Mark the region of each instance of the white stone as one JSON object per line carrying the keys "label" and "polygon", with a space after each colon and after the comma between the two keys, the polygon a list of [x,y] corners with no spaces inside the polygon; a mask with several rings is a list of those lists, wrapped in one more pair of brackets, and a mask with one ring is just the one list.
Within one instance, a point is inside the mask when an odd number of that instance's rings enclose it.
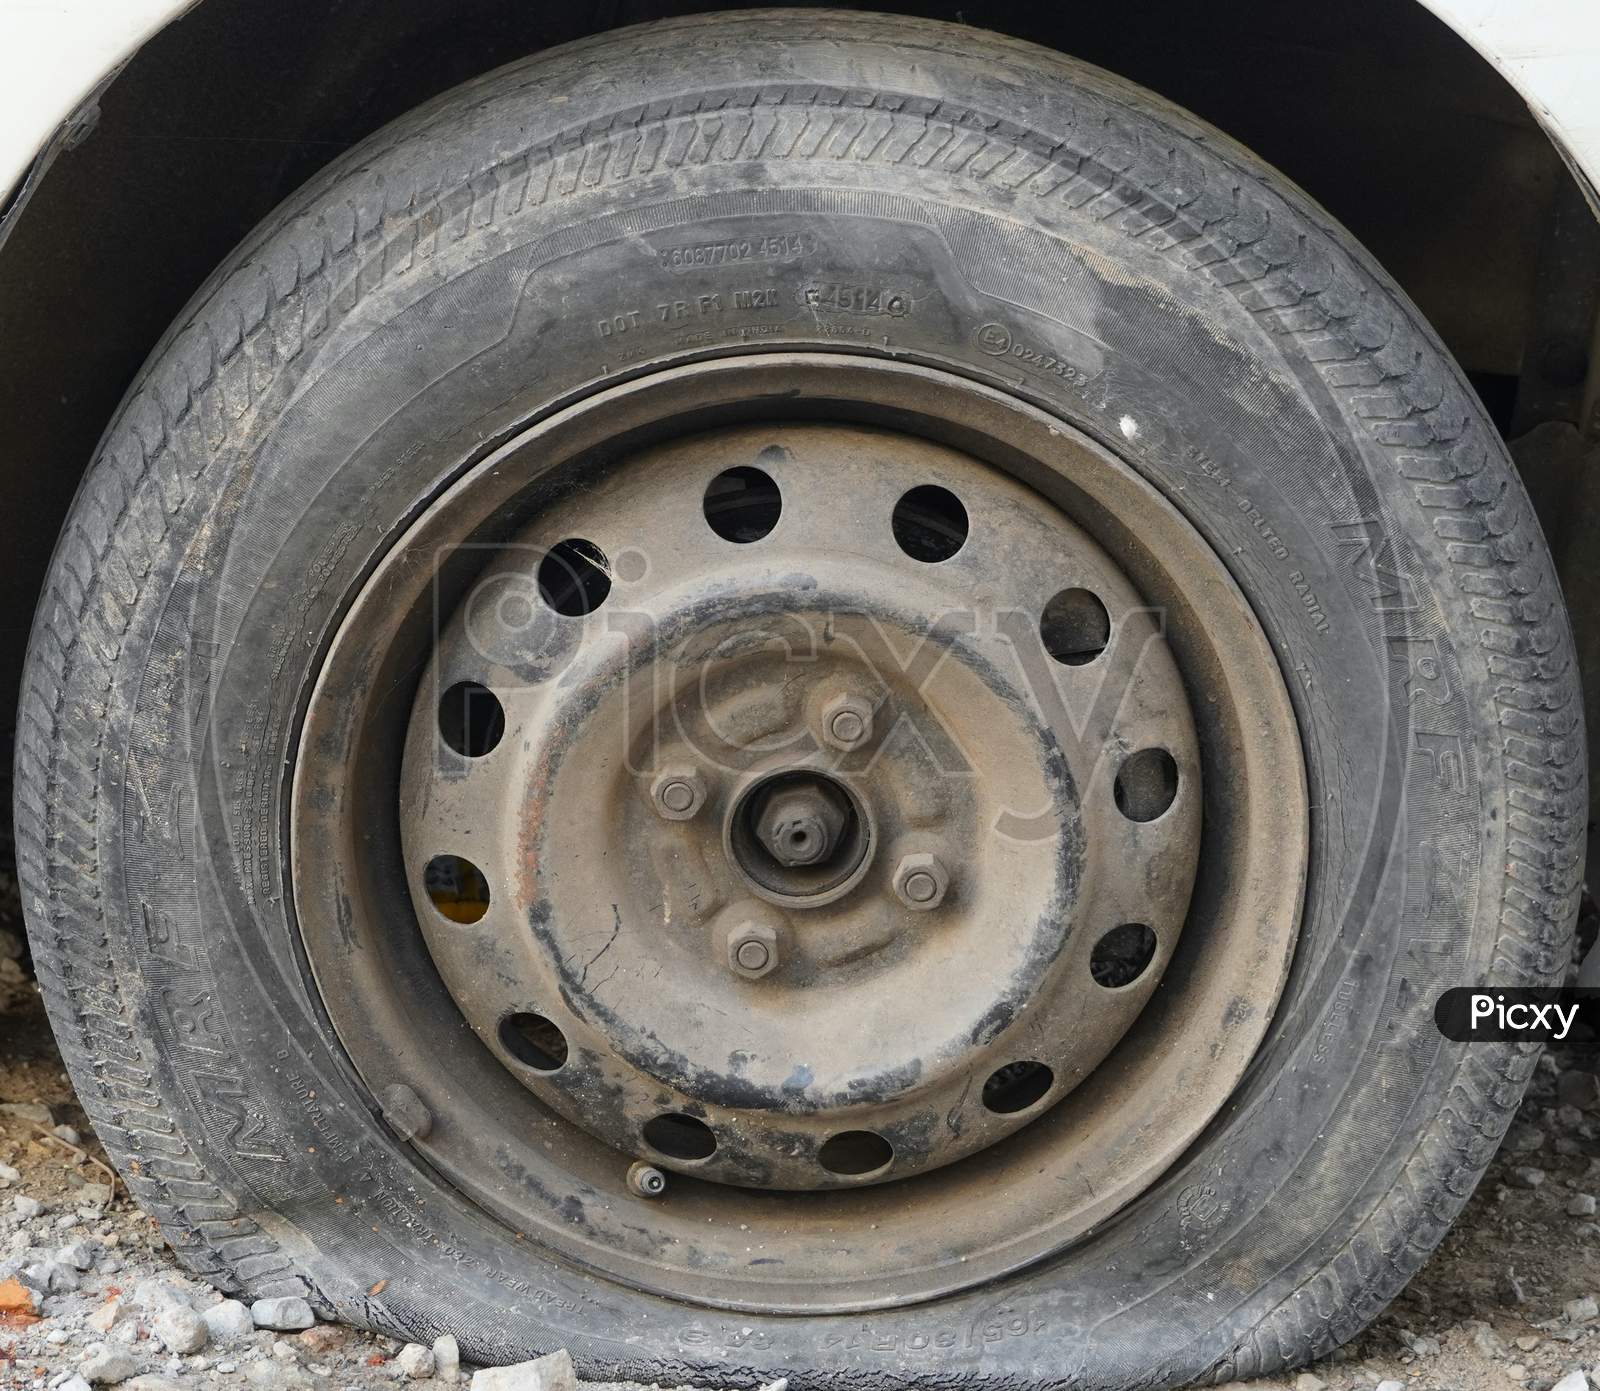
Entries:
{"label": "white stone", "polygon": [[245,1371],[245,1380],[262,1391],[296,1391],[313,1385],[311,1375],[294,1362],[271,1359],[261,1359],[250,1364]]}
{"label": "white stone", "polygon": [[177,1355],[188,1355],[198,1352],[208,1341],[208,1327],[202,1316],[191,1308],[175,1306],[161,1311],[152,1321],[152,1332],[166,1350]]}
{"label": "white stone", "polygon": [[410,1379],[421,1380],[433,1377],[435,1370],[435,1361],[434,1354],[430,1347],[412,1343],[406,1345],[396,1357],[395,1362],[400,1371]]}
{"label": "white stone", "polygon": [[202,1310],[200,1315],[212,1339],[220,1343],[227,1343],[249,1336],[256,1328],[250,1309],[239,1300],[226,1299]]}
{"label": "white stone", "polygon": [[172,1277],[159,1277],[140,1280],[133,1289],[132,1299],[136,1305],[153,1315],[169,1308],[193,1308],[192,1291],[179,1283]]}
{"label": "white stone", "polygon": [[137,1365],[129,1353],[120,1348],[103,1348],[93,1353],[80,1364],[79,1372],[82,1377],[92,1384],[101,1385],[117,1384],[133,1376],[137,1370]]}
{"label": "white stone", "polygon": [[1584,1372],[1580,1369],[1575,1369],[1565,1375],[1551,1387],[1551,1391],[1590,1391],[1590,1383]]}
{"label": "white stone", "polygon": [[441,1382],[454,1383],[460,1378],[460,1351],[458,1341],[452,1334],[445,1334],[435,1340],[432,1347],[435,1363],[435,1375]]}
{"label": "white stone", "polygon": [[1566,1318],[1575,1323],[1591,1321],[1600,1316],[1600,1304],[1593,1295],[1569,1301],[1562,1307]]}
{"label": "white stone", "polygon": [[91,1240],[78,1240],[61,1247],[56,1254],[56,1260],[81,1272],[90,1271],[103,1253],[103,1248],[99,1242]]}
{"label": "white stone", "polygon": [[577,1382],[570,1355],[565,1348],[531,1361],[498,1368],[484,1368],[473,1374],[470,1391],[577,1391]]}
{"label": "white stone", "polygon": [[26,1194],[19,1194],[13,1200],[13,1211],[21,1219],[31,1219],[43,1214],[44,1206],[42,1202]]}
{"label": "white stone", "polygon": [[77,1272],[70,1267],[53,1259],[24,1267],[18,1274],[22,1283],[41,1293],[77,1292],[81,1284]]}
{"label": "white stone", "polygon": [[112,1298],[89,1315],[85,1321],[88,1327],[99,1333],[108,1333],[120,1323],[136,1319],[136,1314],[126,1301],[120,1298]]}
{"label": "white stone", "polygon": [[255,1301],[249,1308],[255,1327],[283,1331],[296,1331],[311,1327],[315,1321],[313,1312],[305,1298],[295,1296],[266,1298]]}

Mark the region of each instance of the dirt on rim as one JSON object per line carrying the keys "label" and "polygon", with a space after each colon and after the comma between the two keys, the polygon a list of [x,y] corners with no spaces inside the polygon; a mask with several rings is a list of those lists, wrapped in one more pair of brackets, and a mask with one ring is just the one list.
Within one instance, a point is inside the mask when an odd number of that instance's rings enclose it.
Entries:
{"label": "dirt on rim", "polygon": [[[213,1310],[223,1297],[187,1275],[112,1171],[65,1074],[28,964],[14,878],[7,867],[0,879],[0,1385],[83,1391],[85,1381],[143,1391],[253,1387],[268,1391],[355,1391],[412,1379],[429,1388],[444,1384],[436,1363],[395,1340],[328,1324],[300,1331],[251,1328],[231,1336],[212,1335],[194,1352],[171,1351],[171,1309]],[[1543,1056],[1522,1109],[1486,1177],[1441,1246],[1394,1304],[1356,1341],[1287,1382],[1259,1381],[1257,1389],[1291,1384],[1298,1391],[1551,1391],[1600,1391],[1600,1087],[1592,1048]],[[1592,942],[1600,915],[1587,899],[1579,943]]]}

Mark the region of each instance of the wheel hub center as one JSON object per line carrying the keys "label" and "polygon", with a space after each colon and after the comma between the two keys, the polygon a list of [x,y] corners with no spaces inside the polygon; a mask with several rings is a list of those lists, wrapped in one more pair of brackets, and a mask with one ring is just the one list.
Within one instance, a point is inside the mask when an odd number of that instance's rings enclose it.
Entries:
{"label": "wheel hub center", "polygon": [[758,778],[734,804],[726,836],[728,850],[740,872],[757,886],[798,906],[819,902],[863,868],[873,846],[869,822],[859,801],[838,779],[815,769],[794,769]]}
{"label": "wheel hub center", "polygon": [[833,856],[854,813],[846,798],[821,778],[806,775],[786,787],[765,787],[757,803],[753,798],[750,810],[756,821],[756,838],[778,863],[787,868],[812,866]]}

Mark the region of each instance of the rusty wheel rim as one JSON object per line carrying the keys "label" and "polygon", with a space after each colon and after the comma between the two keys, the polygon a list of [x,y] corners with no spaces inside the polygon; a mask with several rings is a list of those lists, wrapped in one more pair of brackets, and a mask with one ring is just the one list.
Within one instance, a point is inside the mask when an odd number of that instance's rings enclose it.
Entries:
{"label": "rusty wheel rim", "polygon": [[[290,814],[297,915],[315,983],[354,1069],[425,1161],[500,1220],[608,1276],[704,1303],[772,1310],[862,1309],[947,1293],[1060,1251],[1150,1186],[1216,1114],[1264,1033],[1292,953],[1306,861],[1304,773],[1290,704],[1266,639],[1219,561],[1176,511],[1123,462],[1056,420],[978,385],[923,368],[838,356],[762,355],[658,372],[545,420],[477,466],[423,512],[353,601],[308,707]],[[646,1193],[637,1162],[668,1181]]]}

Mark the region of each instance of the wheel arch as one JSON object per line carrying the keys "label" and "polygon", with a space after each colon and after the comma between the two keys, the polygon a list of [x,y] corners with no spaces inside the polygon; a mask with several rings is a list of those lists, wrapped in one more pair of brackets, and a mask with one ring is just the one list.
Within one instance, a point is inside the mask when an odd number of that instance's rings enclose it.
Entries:
{"label": "wheel arch", "polygon": [[[10,447],[0,458],[1,593],[10,617],[0,638],[0,699],[8,725],[31,612],[57,530],[103,426],[154,344],[217,262],[277,203],[320,166],[379,125],[447,87],[536,49],[628,23],[711,6],[667,0],[608,0],[584,10],[483,0],[447,9],[427,0],[387,0],[380,25],[368,0],[297,0],[265,7],[256,0],[206,0],[183,5],[60,128],[0,219],[0,415],[9,425]],[[1092,60],[1199,113],[1295,178],[1364,240],[1414,298],[1487,393],[1514,393],[1538,325],[1538,269],[1555,208],[1592,192],[1513,84],[1531,93],[1526,73],[1485,58],[1493,43],[1471,29],[1472,4],[1363,0],[1332,15],[1286,14],[1273,0],[1246,0],[1212,16],[1171,0],[1136,8],[1084,8],[1066,19],[1018,0],[962,4],[958,17]],[[898,0],[864,7],[954,19],[958,8],[941,0]]]}

